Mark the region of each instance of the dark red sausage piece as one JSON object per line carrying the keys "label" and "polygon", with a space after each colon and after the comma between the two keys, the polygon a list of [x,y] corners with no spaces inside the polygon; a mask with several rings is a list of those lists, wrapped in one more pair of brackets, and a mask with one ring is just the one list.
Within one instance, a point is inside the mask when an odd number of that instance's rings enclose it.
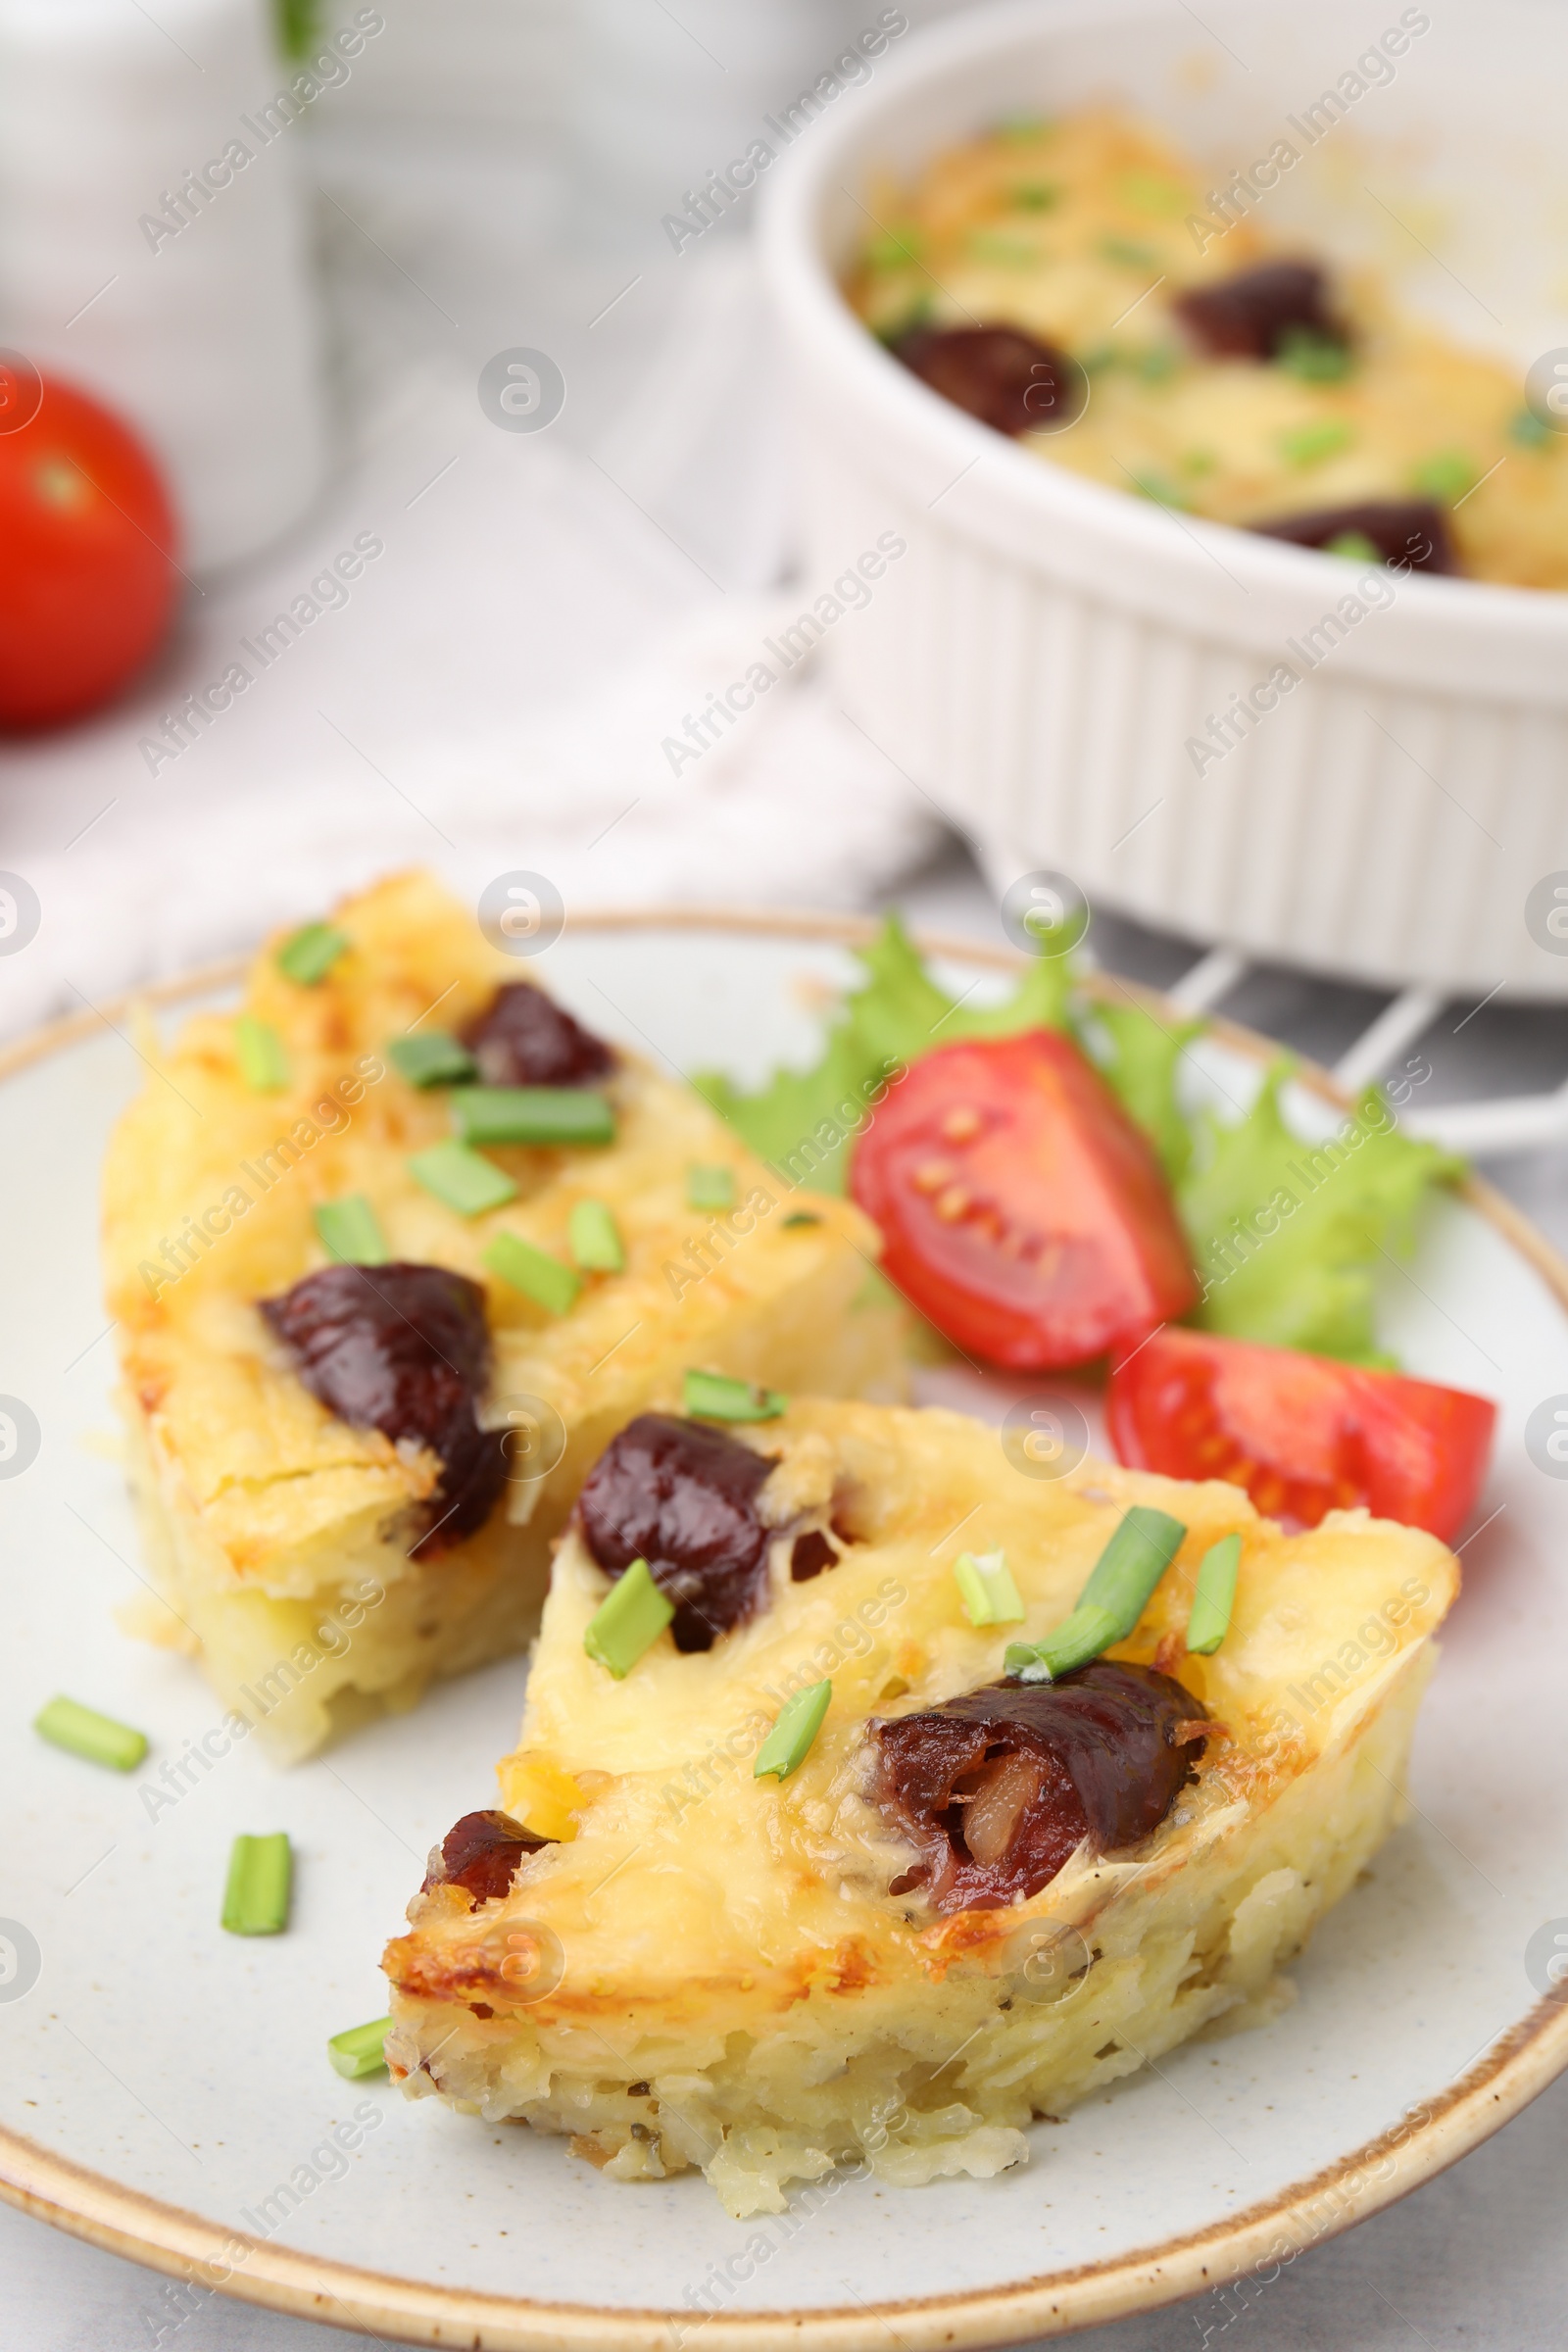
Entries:
{"label": "dark red sausage piece", "polygon": [[1009,325],[944,329],[916,328],[893,347],[895,356],[934,391],[995,429],[1009,436],[1072,422],[1085,405],[1088,383],[1083,371],[1062,352]]}
{"label": "dark red sausage piece", "polygon": [[1325,274],[1315,263],[1280,262],[1265,265],[1212,284],[1189,290],[1175,299],[1174,310],[1201,348],[1212,357],[1266,361],[1276,357],[1293,333],[1304,333],[1324,341],[1345,345],[1348,331],[1328,309]]}
{"label": "dark red sausage piece", "polygon": [[614,1053],[541,989],[525,982],[501,986],[487,1007],[466,1025],[461,1038],[472,1054],[484,1083],[507,1086],[585,1086],[606,1075],[615,1067]]}
{"label": "dark red sausage piece", "polygon": [[757,1612],[765,1590],[768,1533],[756,1512],[756,1494],[774,1464],[718,1428],[670,1416],[645,1413],[618,1433],[589,1474],[579,1498],[579,1522],[588,1550],[605,1573],[616,1578],[639,1556],[675,1608],[671,1631],[678,1649],[707,1650],[716,1637]]}
{"label": "dark red sausage piece", "polygon": [[1366,537],[1387,565],[1449,574],[1458,569],[1445,512],[1432,501],[1410,500],[1368,502],[1288,515],[1250,525],[1252,531],[1306,548],[1323,549],[1342,536],[1353,533]]}
{"label": "dark red sausage piece", "polygon": [[[1157,1827],[1193,1771],[1193,1748],[1176,1740],[1177,1730],[1204,1718],[1205,1709],[1183,1686],[1152,1670],[1101,1659],[1052,1684],[1000,1683],[920,1712],[869,1725],[878,1748],[877,1796],[917,1849],[920,1860],[900,1886],[922,1885],[929,1900],[942,1912],[996,1907],[1036,1893],[1054,1877],[1086,1836],[1098,1853],[1108,1854],[1138,1843]],[[985,1794],[1011,1788],[1016,1808],[1004,1848],[978,1860],[966,1844],[965,1819]],[[995,1838],[1000,1814],[993,1801],[990,1825]]]}
{"label": "dark red sausage piece", "polygon": [[840,1555],[835,1546],[820,1530],[808,1530],[796,1538],[791,1550],[790,1571],[792,1582],[810,1581],[828,1568],[836,1565]]}
{"label": "dark red sausage piece", "polygon": [[374,1428],[394,1443],[410,1438],[441,1458],[442,1477],[412,1557],[432,1557],[482,1527],[506,1480],[506,1463],[498,1435],[480,1431],[474,1406],[488,1384],[492,1356],[482,1290],[467,1278],[438,1266],[397,1262],[378,1266],[336,1264],[307,1275],[281,1297],[258,1302],[265,1319],[292,1353],[302,1382],[321,1403],[351,1426]]}
{"label": "dark red sausage piece", "polygon": [[523,1856],[556,1841],[536,1836],[503,1811],[477,1811],[462,1817],[447,1834],[440,1847],[432,1852],[421,1892],[443,1884],[460,1886],[475,1903],[507,1894]]}

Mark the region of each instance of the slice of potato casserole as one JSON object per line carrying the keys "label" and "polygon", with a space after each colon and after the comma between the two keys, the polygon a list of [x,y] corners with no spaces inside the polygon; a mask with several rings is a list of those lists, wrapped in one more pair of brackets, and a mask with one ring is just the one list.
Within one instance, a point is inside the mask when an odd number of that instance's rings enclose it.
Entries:
{"label": "slice of potato casserole", "polygon": [[[1063,1478],[1033,1476],[994,1431],[950,1412],[809,1400],[749,1428],[645,1413],[617,1434],[591,1472],[558,1553],[518,1747],[500,1767],[501,1809],[466,1816],[446,1838],[387,1957],[394,2021],[387,2054],[409,2092],[572,2135],[573,2149],[625,2180],[701,2168],[734,2216],[783,2208],[787,2186],[856,2159],[894,2184],[997,2172],[1027,2157],[1026,2127],[1200,2033],[1264,2022],[1292,1995],[1280,1972],[1397,1822],[1412,1728],[1458,1564],[1432,1536],[1347,1511],[1290,1537],[1228,1484],[1186,1485],[1087,1460]],[[1165,1544],[1108,1643],[1105,1577],[1153,1528]]]}
{"label": "slice of potato casserole", "polygon": [[686,1367],[841,1394],[900,1395],[899,1310],[865,1295],[876,1233],[852,1204],[789,1191],[690,1090],[581,1026],[427,877],[385,881],[258,957],[240,1013],[201,1013],[166,1053],[147,1027],[148,1083],[119,1125],[106,1163],[105,1248],[132,1477],[148,1559],[165,1603],[141,1608],[137,1630],[197,1652],[226,1705],[259,1722],[277,1755],[297,1759],[370,1711],[410,1707],[430,1682],[520,1646],[536,1629],[550,1553],[586,1470],[615,1431],[652,1400],[677,1396]]}

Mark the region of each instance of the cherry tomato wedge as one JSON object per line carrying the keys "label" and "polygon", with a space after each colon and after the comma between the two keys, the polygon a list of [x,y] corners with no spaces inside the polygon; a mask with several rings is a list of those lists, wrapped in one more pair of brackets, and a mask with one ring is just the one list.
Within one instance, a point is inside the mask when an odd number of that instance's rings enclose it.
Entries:
{"label": "cherry tomato wedge", "polygon": [[1176,1213],[1152,1147],[1076,1046],[1054,1030],[1038,1030],[942,1047],[913,1062],[875,1110],[853,1154],[851,1191],[885,1236],[884,1270],[921,1312],[961,1348],[1000,1365],[1030,1370],[1077,1364],[1136,1339],[1193,1304],[1198,1289]]}
{"label": "cherry tomato wedge", "polygon": [[1365,1505],[1376,1515],[1425,1529],[1448,1542],[1473,1510],[1489,1465],[1497,1407],[1479,1396],[1408,1377],[1254,1343],[1167,1328],[1156,1333],[1112,1375],[1107,1402],[1109,1436],[1121,1463],[1186,1479],[1219,1478],[1244,1487],[1259,1510],[1294,1530],[1314,1526],[1332,1509]]}
{"label": "cherry tomato wedge", "polygon": [[90,396],[53,378],[39,379],[0,353],[0,727],[36,728],[80,715],[110,699],[153,656],[168,631],[180,582],[172,560],[177,530],[167,492],[152,459],[131,430]]}

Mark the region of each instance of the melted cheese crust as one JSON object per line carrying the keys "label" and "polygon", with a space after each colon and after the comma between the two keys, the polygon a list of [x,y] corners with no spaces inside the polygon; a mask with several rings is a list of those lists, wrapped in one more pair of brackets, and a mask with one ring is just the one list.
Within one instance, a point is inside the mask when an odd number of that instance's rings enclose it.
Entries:
{"label": "melted cheese crust", "polygon": [[[785,2182],[859,2158],[895,2180],[994,2169],[1026,2153],[1021,2126],[1219,2019],[1254,2023],[1288,1997],[1275,1973],[1391,1828],[1432,1634],[1458,1588],[1456,1562],[1436,1539],[1351,1511],[1289,1538],[1228,1484],[1189,1486],[1090,1461],[1059,1481],[1023,1475],[994,1432],[953,1413],[802,1401],[749,1441],[781,1461],[762,1493],[776,1523],[769,1607],[703,1653],[682,1656],[664,1635],[618,1685],[586,1657],[582,1633],[609,1588],[573,1533],[559,1549],[518,1748],[500,1768],[502,1805],[560,1842],[527,1858],[508,1897],[471,1911],[454,1888],[416,1898],[385,1960],[394,1989],[394,2055],[413,2091],[566,2131],[621,2178],[701,2163],[734,2213],[778,2207]],[[866,1796],[866,1718],[912,1711],[999,1678],[1007,1641],[1038,1638],[1067,1613],[1110,1532],[1133,1501],[1174,1512],[1190,1533],[1132,1640],[1110,1654],[1173,1670],[1227,1730],[1159,1833],[1127,1856],[1079,1855],[1028,1904],[945,1917],[887,1889],[911,1857]],[[1198,1560],[1232,1530],[1244,1540],[1236,1615],[1213,1657],[1188,1657],[1181,1643]],[[833,1701],[810,1754],[785,1783],[755,1780],[750,1760],[790,1690],[830,1676]],[[951,1570],[958,1550],[1004,1548],[1027,1611],[1023,1625],[971,1628]],[[789,1581],[790,1541],[836,1497],[861,1539],[816,1580]],[[1088,1969],[1044,2004],[1019,1976],[1032,1943],[1066,1934]]]}
{"label": "melted cheese crust", "polygon": [[[786,1191],[697,1096],[626,1054],[606,1086],[617,1114],[617,1141],[603,1150],[498,1148],[491,1154],[520,1188],[514,1202],[463,1219],[413,1181],[407,1157],[451,1132],[444,1092],[411,1087],[387,1060],[387,1042],[421,1027],[461,1028],[502,984],[532,979],[527,964],[499,954],[428,876],[391,878],[334,912],[352,947],[318,987],[295,987],[275,969],[275,942],[257,959],[242,1007],[278,1031],[292,1071],[285,1092],[259,1096],[243,1083],[231,1014],[197,1016],[168,1053],[146,1032],[149,1083],[118,1126],[104,1171],[107,1298],[120,1327],[122,1406],[147,1547],[171,1611],[138,1613],[136,1629],[201,1652],[227,1703],[261,1720],[283,1754],[305,1753],[362,1707],[410,1705],[433,1674],[460,1671],[526,1641],[536,1626],[550,1552],[584,1474],[613,1431],[651,1402],[672,1403],[692,1362],[788,1388],[900,1395],[903,1316],[864,1293],[879,1238],[853,1204]],[[440,1467],[428,1451],[339,1421],[308,1393],[254,1305],[328,1261],[311,1221],[315,1204],[358,1193],[369,1200],[394,1257],[449,1266],[483,1285],[496,1360],[486,1416],[501,1426],[513,1398],[545,1429],[548,1475],[516,1479],[486,1529],[430,1563],[406,1557]],[[570,1209],[587,1197],[611,1206],[624,1242],[625,1272],[591,1276],[569,1313],[554,1318],[482,1267],[483,1249],[505,1231],[565,1259]],[[732,1170],[737,1207],[720,1217],[686,1206],[686,1170],[693,1161]],[[347,1648],[321,1621],[359,1607]]]}
{"label": "melted cheese crust", "polygon": [[[1332,273],[1331,304],[1354,330],[1358,364],[1339,382],[1303,382],[1280,367],[1203,358],[1192,350],[1170,308],[1175,297],[1278,258],[1304,259],[1300,242],[1267,235],[1267,200],[1224,224],[1191,165],[1149,129],[1107,109],[993,134],[939,156],[910,188],[878,190],[870,209],[918,249],[915,261],[875,239],[848,291],[872,329],[895,338],[915,315],[940,327],[1013,323],[1090,367],[1092,400],[1071,429],[1022,437],[1040,459],[1213,519],[1240,525],[1361,502],[1430,496],[1452,508],[1450,523],[1462,569],[1476,578],[1539,588],[1568,588],[1568,437],[1538,430],[1524,409],[1517,369],[1429,329],[1397,309],[1372,272]],[[1422,485],[1423,466],[1458,459],[1462,475],[1446,493]]]}

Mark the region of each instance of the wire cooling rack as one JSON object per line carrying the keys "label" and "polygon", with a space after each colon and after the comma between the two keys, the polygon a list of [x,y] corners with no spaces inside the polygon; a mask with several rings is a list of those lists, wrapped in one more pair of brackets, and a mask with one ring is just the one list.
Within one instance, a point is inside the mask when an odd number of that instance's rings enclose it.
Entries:
{"label": "wire cooling rack", "polygon": [[[1347,1086],[1404,1079],[1398,1121],[1406,1133],[1436,1141],[1473,1160],[1568,1253],[1568,1006],[1511,1002],[1505,985],[1481,998],[1458,999],[1425,986],[1395,992],[1260,962],[1224,947],[1200,948],[1096,907],[1086,951],[1100,965],[1159,989],[1189,1012],[1222,1012],[1331,1069]],[[962,932],[996,943],[1004,937],[994,896],[957,842],[897,899],[912,923],[932,931]]]}

